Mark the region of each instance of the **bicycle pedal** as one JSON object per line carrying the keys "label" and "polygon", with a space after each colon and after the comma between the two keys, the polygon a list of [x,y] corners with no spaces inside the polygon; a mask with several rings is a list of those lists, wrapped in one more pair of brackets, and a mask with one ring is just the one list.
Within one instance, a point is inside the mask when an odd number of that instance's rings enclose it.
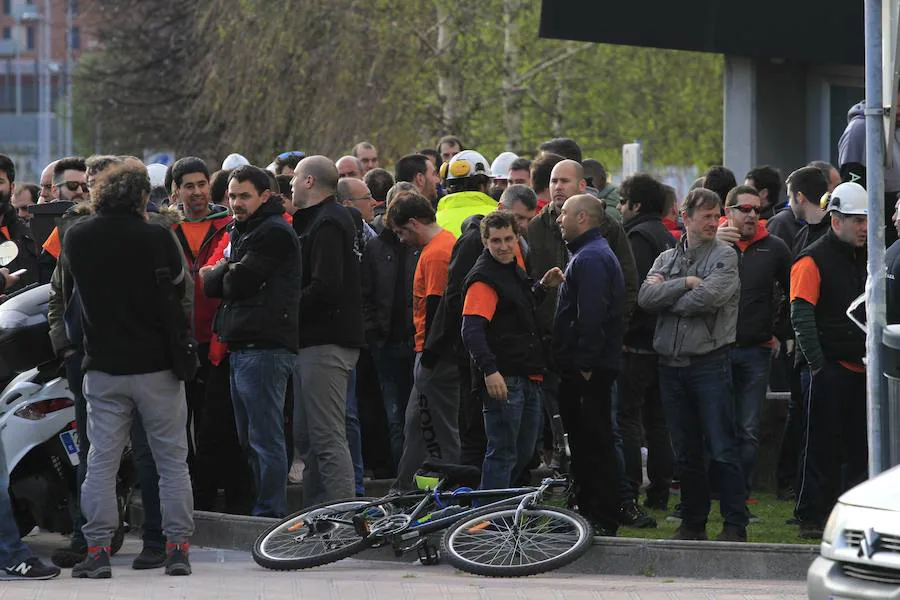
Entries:
{"label": "bicycle pedal", "polygon": [[438,548],[426,541],[418,546],[417,551],[421,564],[427,566],[433,566],[439,564],[440,560],[440,552]]}

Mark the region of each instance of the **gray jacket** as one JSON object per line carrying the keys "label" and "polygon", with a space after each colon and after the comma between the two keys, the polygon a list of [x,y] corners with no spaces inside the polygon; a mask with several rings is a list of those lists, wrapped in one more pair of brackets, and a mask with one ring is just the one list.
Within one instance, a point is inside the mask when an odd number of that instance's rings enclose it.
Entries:
{"label": "gray jacket", "polygon": [[[715,240],[690,250],[686,248],[686,238],[674,248],[663,252],[655,261],[648,275],[660,274],[666,279],[663,283],[651,285],[644,283],[639,291],[638,303],[641,308],[658,314],[653,343],[662,363],[673,366],[687,366],[693,357],[702,356],[735,342],[740,295],[740,285],[737,254],[729,244]],[[704,281],[692,290],[685,286],[686,276],[697,276]]]}

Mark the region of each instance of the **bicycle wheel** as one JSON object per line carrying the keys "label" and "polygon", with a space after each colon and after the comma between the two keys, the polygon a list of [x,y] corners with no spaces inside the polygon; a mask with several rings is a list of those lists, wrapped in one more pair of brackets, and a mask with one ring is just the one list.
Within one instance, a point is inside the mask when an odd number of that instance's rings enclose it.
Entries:
{"label": "bicycle wheel", "polygon": [[[349,521],[365,505],[377,500],[373,498],[354,498],[321,504],[301,511],[290,516],[263,532],[257,539],[252,550],[253,560],[262,567],[275,570],[295,570],[324,565],[350,556],[368,547],[368,540],[360,536],[349,523],[335,523],[327,518]],[[387,516],[387,509],[381,506],[374,506],[369,509],[375,518]]]}
{"label": "bicycle wheel", "polygon": [[453,566],[461,570],[478,575],[497,577],[512,577],[533,575],[553,570],[572,562],[584,554],[592,543],[592,527],[583,517],[571,511],[553,506],[535,506],[521,511],[520,522],[516,523],[517,504],[496,508],[488,508],[472,513],[446,530],[442,542],[443,552]]}

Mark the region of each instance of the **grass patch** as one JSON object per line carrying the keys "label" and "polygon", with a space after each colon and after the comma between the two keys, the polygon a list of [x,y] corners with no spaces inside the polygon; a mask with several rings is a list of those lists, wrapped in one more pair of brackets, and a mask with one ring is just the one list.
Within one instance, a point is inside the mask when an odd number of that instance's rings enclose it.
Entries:
{"label": "grass patch", "polygon": [[[818,545],[820,541],[800,539],[797,526],[784,523],[793,516],[794,501],[778,501],[774,493],[759,493],[753,495],[759,502],[750,506],[751,512],[762,521],[758,523],[751,523],[748,527],[748,542]],[[637,529],[629,527],[620,527],[617,536],[650,539],[669,539],[674,535],[679,523],[666,521],[666,517],[672,511],[679,500],[679,496],[671,496],[669,503],[669,512],[647,510],[657,519],[658,527],[654,529]],[[706,531],[711,540],[721,531],[723,522],[719,510],[719,503],[713,500]]]}

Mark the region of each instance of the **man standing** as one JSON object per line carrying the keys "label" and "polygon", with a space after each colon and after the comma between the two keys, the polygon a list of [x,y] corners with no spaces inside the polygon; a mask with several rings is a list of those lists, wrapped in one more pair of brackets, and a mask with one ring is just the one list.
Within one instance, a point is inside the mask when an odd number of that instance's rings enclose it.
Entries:
{"label": "man standing", "polygon": [[415,329],[414,347],[416,354],[414,372],[414,385],[405,416],[405,445],[398,469],[398,476],[394,486],[401,490],[414,489],[413,476],[425,459],[431,456],[453,464],[459,460],[460,444],[458,425],[459,397],[459,372],[453,359],[431,357],[425,347],[437,310],[446,289],[452,249],[456,240],[455,235],[437,225],[434,210],[428,200],[415,192],[402,192],[393,198],[386,214],[386,222],[402,242],[411,246],[422,248],[414,275],[413,286],[413,321]]}
{"label": "man standing", "polygon": [[475,215],[484,215],[497,209],[497,203],[488,193],[491,181],[490,163],[479,153],[472,150],[465,150],[453,156],[449,163],[446,178],[448,194],[441,199],[436,210],[437,224],[458,237],[462,232],[462,223],[469,217]]}
{"label": "man standing", "polygon": [[509,167],[508,180],[508,185],[523,185],[531,187],[531,161],[525,158],[520,157],[513,161]]}
{"label": "man standing", "polygon": [[359,258],[354,250],[356,228],[347,209],[336,202],[335,193],[339,175],[334,163],[325,156],[310,156],[298,164],[293,181],[293,203],[297,210],[292,223],[300,238],[302,269],[299,332],[299,352],[294,369],[294,438],[298,453],[304,459],[303,500],[305,506],[354,496],[354,474],[346,433],[346,398],[348,381],[364,342]]}
{"label": "man standing", "polygon": [[440,184],[440,179],[433,163],[425,156],[421,154],[413,154],[405,156],[398,160],[395,166],[395,182],[411,182],[419,192],[423,196],[436,206],[438,199],[437,189]]}
{"label": "man standing", "polygon": [[464,150],[463,144],[459,138],[451,135],[441,137],[437,145],[437,151],[440,155],[441,161],[445,163],[449,162],[452,157]]}
{"label": "man standing", "polygon": [[163,297],[167,287],[157,283],[160,270],[167,269],[175,294],[183,297],[185,286],[180,250],[169,232],[144,220],[151,185],[144,170],[124,166],[109,177],[96,196],[96,216],[74,224],[65,236],[62,259],[71,273],[81,298],[84,336],[84,393],[88,407],[88,428],[91,439],[87,474],[82,489],[82,508],[86,521],[83,531],[88,547],[87,558],[72,569],[73,577],[108,578],[112,575],[109,560],[111,538],[119,523],[115,494],[116,474],[135,411],[140,415],[157,466],[166,546],[166,573],[170,575],[190,575],[188,538],[193,531],[193,502],[187,465],[186,420],[187,410],[183,385],[173,372],[174,362],[170,330],[180,330],[179,337],[190,331],[187,319],[170,322],[176,316],[163,308],[169,300]]}
{"label": "man standing", "polygon": [[175,162],[172,168],[172,174],[175,196],[184,216],[182,222],[172,226],[190,268],[190,275],[194,282],[194,335],[198,343],[198,355],[200,359],[200,367],[194,380],[185,384],[188,407],[188,437],[189,461],[193,468],[194,447],[194,434],[201,430],[208,376],[211,366],[208,358],[212,332],[213,319],[220,304],[219,297],[209,297],[204,291],[204,287],[199,271],[209,260],[215,249],[226,234],[226,227],[233,221],[226,207],[212,204],[210,200],[209,171],[205,163],[197,157],[184,157]]}
{"label": "man standing", "polygon": [[657,258],[639,292],[639,305],[649,312],[658,313],[653,347],[660,354],[660,383],[662,397],[682,484],[682,522],[673,539],[705,540],[710,501],[709,476],[706,463],[708,457],[720,486],[720,505],[724,526],[717,539],[721,541],[746,541],[745,485],[738,456],[734,425],[734,405],[729,356],[729,350],[735,339],[740,293],[737,255],[729,245],[715,239],[721,211],[718,194],[710,190],[699,188],[691,191],[684,200],[682,212],[687,235],[674,248],[666,251]]}
{"label": "man standing", "polygon": [[[657,316],[636,306],[624,337],[622,371],[618,379],[618,423],[622,439],[626,478],[629,491],[628,497],[622,499],[621,520],[636,524],[642,521],[649,524],[647,515],[638,510],[637,502],[643,478],[641,447],[642,441],[646,437],[648,451],[647,472],[650,482],[645,507],[666,511],[674,465],[671,443],[660,396],[659,357],[653,348],[653,337]],[[644,281],[658,255],[674,246],[676,242],[662,221],[667,202],[666,190],[662,184],[647,174],[638,174],[626,179],[619,188],[624,201],[622,205],[624,226],[634,257],[639,278]]]}
{"label": "man standing", "polygon": [[361,161],[353,156],[344,156],[337,160],[335,164],[339,174],[339,178],[353,178],[361,180],[363,179],[364,169]]}
{"label": "man standing", "polygon": [[519,235],[525,235],[531,221],[537,213],[537,197],[533,190],[525,185],[521,184],[513,184],[506,188],[501,196],[499,204],[502,209],[509,211],[514,215],[518,226],[518,231]]}
{"label": "man standing", "polygon": [[753,169],[746,174],[744,184],[757,190],[761,204],[761,212],[759,218],[763,220],[771,219],[778,211],[786,206],[781,203],[782,179],[780,171],[772,166],[765,165]]}
{"label": "man standing", "polygon": [[605,216],[603,203],[591,195],[579,194],[566,199],[557,221],[572,258],[565,270],[565,280],[559,291],[553,335],[554,360],[560,369],[559,408],[572,452],[572,471],[578,486],[577,500],[580,511],[593,525],[597,535],[614,536],[618,527],[619,489],[612,426],[612,386],[621,367],[621,351],[626,307],[624,280],[619,263],[599,227]]}
{"label": "man standing", "polygon": [[358,159],[362,163],[364,176],[370,171],[380,166],[379,163],[378,151],[372,144],[366,141],[363,141],[356,144],[351,152],[352,156]]}
{"label": "man standing", "polygon": [[465,283],[462,329],[463,342],[475,365],[472,384],[482,398],[484,427],[487,443],[482,470],[481,489],[508,488],[532,459],[542,419],[542,399],[540,383],[545,369],[545,357],[536,320],[534,294],[541,293],[544,287],[557,287],[564,278],[560,269],[552,269],[535,287],[516,260],[519,241],[518,226],[514,216],[503,210],[486,215],[481,222],[481,236],[485,249],[469,273]]}
{"label": "man standing", "polygon": [[807,438],[795,511],[801,537],[812,539],[821,537],[826,519],[841,493],[865,479],[867,474],[866,376],[863,364],[866,335],[845,315],[849,304],[865,290],[867,255],[866,250],[868,201],[866,191],[857,183],[843,183],[834,189],[828,206],[830,229],[824,236],[801,252],[791,271],[791,319],[798,344],[809,365],[810,381],[804,416]]}
{"label": "man standing", "polygon": [[762,199],[753,187],[742,185],[732,189],[726,198],[725,217],[717,232],[718,239],[732,245],[739,256],[740,299],[735,348],[731,350],[731,365],[739,455],[748,495],[750,492],[760,440],[760,417],[768,386],[772,355],[777,356],[782,342],[786,342],[791,338],[786,299],[789,292],[790,267],[792,260],[788,247],[778,237],[770,235],[760,220],[760,215],[764,209]]}
{"label": "man standing", "polygon": [[214,266],[205,266],[200,269],[206,296],[225,300],[216,314],[216,332],[221,340],[230,346],[231,392],[239,441],[247,452],[254,478],[257,496],[251,515],[281,518],[287,513],[286,488],[288,470],[283,417],[286,386],[292,371],[297,349],[300,287],[300,262],[298,237],[284,219],[281,199],[272,195],[268,177],[261,169],[250,165],[236,168],[229,177],[228,195],[235,217],[235,223],[230,239],[231,255]]}
{"label": "man standing", "polygon": [[42,171],[39,182],[40,188],[40,194],[38,203],[46,203],[56,201],[57,190],[53,183],[54,181],[54,171],[57,161],[51,161]]}
{"label": "man standing", "polygon": [[89,198],[86,177],[86,165],[83,157],[67,157],[56,162],[53,170],[54,186],[57,190],[57,200],[78,203],[83,202]]}
{"label": "man standing", "polygon": [[5,266],[12,272],[22,269],[27,269],[26,273],[12,281],[8,281],[5,293],[10,293],[38,280],[38,271],[39,267],[36,252],[35,243],[27,223],[18,216],[12,204],[12,196],[15,191],[15,166],[11,159],[5,154],[0,154],[0,242],[12,241],[18,246],[18,254],[14,260]]}

